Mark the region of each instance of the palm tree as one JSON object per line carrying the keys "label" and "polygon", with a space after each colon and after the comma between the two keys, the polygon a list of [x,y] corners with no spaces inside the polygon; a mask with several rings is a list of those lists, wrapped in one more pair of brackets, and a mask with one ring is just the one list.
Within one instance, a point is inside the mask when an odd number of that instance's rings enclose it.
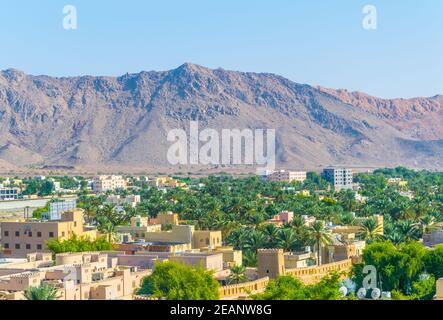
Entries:
{"label": "palm tree", "polygon": [[426,215],[420,218],[420,223],[422,230],[422,234],[428,234],[437,229],[436,224],[435,226],[436,221],[435,217],[434,217],[430,215]]}
{"label": "palm tree", "polygon": [[251,250],[245,250],[243,254],[243,262],[245,266],[252,267],[256,267],[257,265],[257,253]]}
{"label": "palm tree", "polygon": [[396,231],[391,231],[393,232],[386,233],[383,237],[383,239],[390,241],[394,244],[397,245],[405,241],[405,237],[403,235]]}
{"label": "palm tree", "polygon": [[374,218],[364,220],[361,224],[359,234],[363,236],[363,239],[369,241],[369,240],[373,240],[377,238],[381,235],[383,230],[381,224],[380,226]]}
{"label": "palm tree", "polygon": [[86,203],[83,207],[87,223],[91,223],[95,217],[97,213],[97,207],[91,203]]}
{"label": "palm tree", "polygon": [[353,214],[352,213],[348,213],[340,216],[340,220],[341,224],[348,225],[354,225],[355,222],[355,218]]}
{"label": "palm tree", "polygon": [[313,244],[317,246],[317,265],[320,265],[321,263],[320,259],[321,255],[321,248],[323,245],[327,245],[333,242],[329,233],[325,228],[324,223],[321,221],[315,221],[309,229],[310,237]]}
{"label": "palm tree", "polygon": [[413,221],[411,220],[402,220],[404,221],[400,221],[396,222],[395,227],[398,232],[401,236],[403,236],[405,241],[416,240],[420,239],[420,232],[419,225]]}
{"label": "palm tree", "polygon": [[283,229],[279,230],[277,238],[278,244],[278,246],[286,251],[292,251],[297,246],[298,240],[296,234],[293,229],[286,228],[288,229]]}
{"label": "palm tree", "polygon": [[118,227],[107,218],[102,216],[98,216],[100,217],[97,217],[98,229],[98,231],[102,232],[102,233],[107,235],[107,238],[109,242],[112,242],[112,240],[115,236],[116,232],[116,227]]}
{"label": "palm tree", "polygon": [[267,224],[260,230],[263,232],[267,239],[267,241],[270,245],[271,246],[275,244],[278,236],[279,230],[274,224]]}
{"label": "palm tree", "polygon": [[58,295],[57,289],[55,287],[46,285],[41,285],[43,286],[35,287],[31,287],[27,290],[25,291],[24,296],[27,300],[57,300],[59,296]]}
{"label": "palm tree", "polygon": [[237,284],[242,283],[248,281],[248,279],[245,274],[247,268],[241,265],[237,265],[230,268],[230,272],[231,272],[227,279],[228,284]]}
{"label": "palm tree", "polygon": [[305,227],[305,222],[301,216],[299,215],[295,215],[291,223],[292,227],[297,231],[299,229],[301,229]]}
{"label": "palm tree", "polygon": [[268,245],[267,239],[263,232],[256,230],[254,230],[249,234],[245,244],[244,243],[244,247],[249,249],[256,253],[258,249],[264,248]]}

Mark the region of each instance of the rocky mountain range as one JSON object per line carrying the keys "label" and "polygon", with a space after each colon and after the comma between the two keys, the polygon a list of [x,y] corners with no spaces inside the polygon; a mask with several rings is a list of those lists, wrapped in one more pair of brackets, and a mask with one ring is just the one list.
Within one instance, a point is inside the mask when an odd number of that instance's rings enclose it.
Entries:
{"label": "rocky mountain range", "polygon": [[193,169],[170,166],[165,155],[172,142],[167,141],[167,131],[177,128],[189,128],[189,120],[198,120],[202,126],[217,129],[276,128],[277,167],[313,169],[330,165],[347,165],[355,167],[403,166],[438,169],[443,168],[443,96],[411,99],[380,99],[363,93],[317,87],[296,83],[277,75],[210,69],[192,64],[185,64],[173,70],[161,72],[143,72],[115,77],[102,77],[88,76],[59,78],[46,76],[34,76],[12,69],[0,71],[0,168],[71,167],[80,169],[124,171],[137,169],[152,171],[170,170],[174,172]]}

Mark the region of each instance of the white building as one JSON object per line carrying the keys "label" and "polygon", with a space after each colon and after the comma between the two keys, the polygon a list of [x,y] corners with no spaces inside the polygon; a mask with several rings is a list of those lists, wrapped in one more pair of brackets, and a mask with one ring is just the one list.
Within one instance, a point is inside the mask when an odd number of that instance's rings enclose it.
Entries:
{"label": "white building", "polygon": [[323,174],[322,173],[323,178],[333,185],[336,191],[339,191],[345,189],[353,189],[353,170],[348,168],[326,168],[328,169],[324,169]]}
{"label": "white building", "polygon": [[0,187],[0,200],[14,200],[18,199],[19,190],[18,188]]}
{"label": "white building", "polygon": [[290,182],[288,183],[295,181],[303,183],[306,179],[307,175],[306,171],[291,171],[279,170],[281,171],[276,171],[269,174],[266,177],[267,180],[273,182]]}
{"label": "white building", "polygon": [[93,186],[93,190],[98,193],[109,191],[112,191],[118,189],[126,189],[127,187],[127,181],[121,176],[117,176],[113,175],[109,176],[105,176],[101,175],[103,176],[98,176],[94,177]]}

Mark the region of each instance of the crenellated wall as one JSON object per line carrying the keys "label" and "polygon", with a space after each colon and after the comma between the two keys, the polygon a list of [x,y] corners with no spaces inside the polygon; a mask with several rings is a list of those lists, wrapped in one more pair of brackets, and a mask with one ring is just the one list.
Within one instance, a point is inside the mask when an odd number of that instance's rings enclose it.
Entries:
{"label": "crenellated wall", "polygon": [[233,298],[238,297],[242,295],[247,295],[251,293],[258,293],[264,291],[269,282],[269,277],[265,277],[256,280],[238,284],[232,285],[223,286],[219,288],[220,299]]}
{"label": "crenellated wall", "polygon": [[293,276],[298,278],[305,284],[312,284],[322,280],[320,279],[332,272],[347,272],[351,271],[352,265],[352,259],[345,260],[319,266],[309,267],[305,268],[287,269],[285,271],[285,275]]}

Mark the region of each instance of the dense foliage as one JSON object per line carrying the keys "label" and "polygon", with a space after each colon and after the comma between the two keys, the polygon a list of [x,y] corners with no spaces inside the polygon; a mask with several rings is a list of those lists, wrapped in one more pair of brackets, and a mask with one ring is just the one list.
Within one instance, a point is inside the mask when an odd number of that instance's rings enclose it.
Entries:
{"label": "dense foliage", "polygon": [[443,246],[439,246],[435,249],[426,249],[421,243],[415,242],[411,242],[395,245],[389,241],[371,243],[364,249],[363,256],[363,263],[354,265],[353,270],[353,280],[358,284],[362,284],[366,274],[363,273],[363,265],[370,265],[375,266],[377,278],[377,285],[385,291],[393,292],[393,298],[424,299],[431,299],[435,293],[435,280],[442,277],[443,268],[441,263],[443,260]]}
{"label": "dense foliage", "polygon": [[[256,249],[261,248],[281,248],[287,251],[302,251],[306,246],[317,247],[319,243],[326,244],[329,240],[324,231],[320,232],[304,225],[302,215],[312,216],[321,221],[345,225],[356,225],[355,217],[364,217],[368,218],[361,226],[362,232],[357,236],[369,242],[380,240],[379,227],[371,217],[377,214],[385,216],[384,239],[397,244],[420,239],[422,235],[435,229],[435,223],[443,221],[443,174],[424,171],[414,171],[403,168],[377,170],[372,174],[357,174],[354,181],[360,184],[360,194],[367,198],[363,201],[357,201],[354,191],[349,190],[338,192],[328,190],[328,183],[315,173],[308,173],[308,179],[302,184],[297,182],[291,183],[267,182],[258,177],[234,178],[227,175],[213,176],[195,179],[185,178],[190,190],[176,189],[161,190],[144,186],[134,191],[118,191],[122,196],[132,192],[141,194],[142,202],[134,209],[125,209],[123,213],[106,204],[104,196],[97,197],[81,196],[78,205],[85,209],[88,221],[96,223],[100,230],[109,235],[110,241],[118,224],[127,224],[132,216],[137,215],[156,217],[158,213],[172,211],[180,214],[181,219],[203,230],[221,230],[225,243],[243,251],[245,265],[253,267],[256,263]],[[296,215],[292,223],[278,227],[263,223],[283,210],[293,211]],[[407,188],[387,183],[390,177],[405,179],[408,184]],[[302,195],[301,190],[309,190],[310,195]],[[404,195],[408,188],[411,193],[411,197]]]}
{"label": "dense foliage", "polygon": [[340,274],[333,273],[321,279],[319,283],[311,285],[305,285],[298,279],[291,276],[282,276],[270,281],[264,293],[255,295],[254,298],[258,300],[339,300],[343,298],[339,291],[341,284]]}
{"label": "dense foliage", "polygon": [[70,239],[66,240],[60,240],[56,239],[48,241],[47,244],[48,249],[54,253],[54,254],[72,252],[82,252],[105,251],[112,251],[112,244],[104,237],[100,237],[94,240],[84,237],[80,237],[80,238],[75,235],[73,235]]}
{"label": "dense foliage", "polygon": [[26,300],[57,300],[58,298],[58,294],[57,289],[51,286],[45,285],[41,285],[43,286],[35,287],[30,287],[25,291],[24,296]]}
{"label": "dense foliage", "polygon": [[138,294],[149,295],[156,298],[160,298],[170,300],[218,300],[219,296],[219,284],[214,278],[212,272],[200,267],[194,268],[183,264],[171,262],[160,262],[155,265],[153,273],[144,279],[141,287],[138,291]]}

